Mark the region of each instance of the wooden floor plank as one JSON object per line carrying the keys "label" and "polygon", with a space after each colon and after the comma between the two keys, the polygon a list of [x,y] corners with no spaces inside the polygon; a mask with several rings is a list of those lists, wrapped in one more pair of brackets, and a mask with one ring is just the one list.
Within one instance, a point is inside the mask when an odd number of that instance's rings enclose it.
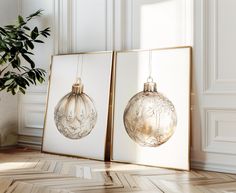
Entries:
{"label": "wooden floor plank", "polygon": [[12,151],[12,153],[5,152],[0,152],[0,193],[123,193],[121,192],[130,193],[190,193],[236,193],[236,175],[213,172],[193,170],[189,172],[173,170],[128,164],[114,163],[97,161],[86,159],[82,159],[46,154],[34,151]]}

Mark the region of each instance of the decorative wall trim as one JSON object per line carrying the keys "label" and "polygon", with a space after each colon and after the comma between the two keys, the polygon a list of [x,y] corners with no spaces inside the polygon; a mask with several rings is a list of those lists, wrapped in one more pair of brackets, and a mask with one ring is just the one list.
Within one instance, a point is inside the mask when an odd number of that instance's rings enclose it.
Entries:
{"label": "decorative wall trim", "polygon": [[125,20],[125,21],[126,27],[125,25],[126,31],[125,41],[126,45],[126,49],[133,49],[135,48],[134,41],[134,4],[133,0],[127,0],[126,3],[125,7],[124,8],[126,12],[125,17],[126,15]]}
{"label": "decorative wall trim", "polygon": [[121,50],[125,49],[125,12],[126,14],[125,8],[125,4],[127,0],[115,0],[114,3],[113,9],[114,13],[113,12],[114,17],[113,24],[114,25],[113,28],[114,37],[113,40],[114,43],[113,48],[115,50]]}
{"label": "decorative wall trim", "polygon": [[226,124],[226,126],[222,128],[223,130],[228,129],[227,124],[228,123],[232,124],[233,123],[234,123],[236,127],[236,108],[205,108],[203,111],[204,121],[204,125],[202,131],[202,149],[204,152],[221,154],[234,155],[236,154],[236,150],[232,147],[236,142],[236,129],[235,131],[235,135],[233,136],[220,136],[219,129],[220,129],[219,124],[222,123]]}
{"label": "decorative wall trim", "polygon": [[[54,0],[54,6],[55,4],[54,12],[55,34],[54,42],[55,41],[54,45],[55,49],[55,53],[59,54],[64,53],[74,53],[79,51],[79,49],[78,45],[79,45],[78,39],[79,29],[78,31],[79,23],[78,18],[80,17],[78,13],[78,8],[79,4],[78,0],[70,0],[66,1],[62,0],[57,0],[59,1]],[[106,11],[104,14],[105,30],[104,28],[105,33],[104,35],[105,39],[104,46],[103,50],[113,50],[113,44],[114,28],[113,24],[114,20],[114,5],[112,0],[104,0],[104,7]]]}
{"label": "decorative wall trim", "polygon": [[58,54],[59,52],[59,12],[60,14],[59,9],[59,7],[60,3],[59,5],[60,0],[54,0],[53,3],[53,8],[54,6],[53,13],[53,22],[54,32],[53,30],[54,34],[53,42],[54,48],[54,54]]}
{"label": "decorative wall trim", "polygon": [[219,50],[218,41],[219,34],[218,30],[219,26],[218,27],[219,20],[218,15],[219,17],[219,0],[211,0],[207,1],[203,1],[203,8],[202,6],[203,14],[203,18],[204,18],[202,22],[203,26],[203,40],[205,41],[203,58],[204,56],[203,69],[203,79],[204,83],[203,86],[203,90],[204,94],[211,95],[226,95],[231,94],[236,95],[236,93],[235,89],[226,89],[225,90],[226,86],[230,85],[236,88],[236,79],[227,78],[223,79],[219,77],[219,69],[218,48]]}
{"label": "decorative wall trim", "polygon": [[77,9],[78,5],[78,0],[73,0],[70,6],[71,6],[71,24],[70,28],[71,27],[70,35],[71,39],[70,37],[71,45],[71,50],[74,52],[78,50],[78,40],[77,36],[78,32],[78,22],[77,17],[78,19],[78,13]]}
{"label": "decorative wall trim", "polygon": [[106,51],[114,50],[114,7],[115,9],[114,5],[114,1],[112,0],[106,0],[106,12],[105,16],[106,24]]}
{"label": "decorative wall trim", "polygon": [[42,136],[43,124],[44,115],[45,111],[45,103],[24,103],[22,104],[21,104],[19,120],[19,126],[18,133],[21,135],[27,135],[38,136]]}

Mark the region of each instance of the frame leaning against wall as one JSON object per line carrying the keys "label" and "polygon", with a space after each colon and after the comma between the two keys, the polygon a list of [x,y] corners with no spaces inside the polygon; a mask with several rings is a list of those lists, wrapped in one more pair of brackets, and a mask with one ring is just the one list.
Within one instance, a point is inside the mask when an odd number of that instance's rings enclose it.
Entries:
{"label": "frame leaning against wall", "polygon": [[[167,146],[171,143],[177,146],[176,142],[172,142],[174,138],[177,139],[176,137],[171,137],[169,141],[162,145],[156,148],[160,148],[165,147],[161,150],[162,154],[158,154],[158,149],[156,152],[152,150],[146,150],[153,154],[151,156],[144,159],[135,159],[134,157],[130,156],[133,151],[140,151],[140,156],[147,156],[145,148],[148,149],[147,147],[140,147],[131,140],[130,139],[125,131],[123,123],[120,123],[124,120],[119,117],[119,126],[117,126],[117,108],[121,107],[124,111],[124,106],[116,102],[120,99],[118,92],[123,93],[127,93],[121,87],[117,88],[118,82],[121,77],[120,70],[119,68],[121,68],[119,62],[122,55],[130,54],[133,55],[141,53],[141,55],[147,55],[150,50],[136,50],[118,51],[115,56],[116,58],[115,71],[112,78],[113,80],[112,99],[113,99],[112,103],[111,138],[112,136],[111,145],[110,157],[112,161],[153,166],[163,167],[167,168],[176,169],[189,170],[190,168],[189,162],[190,140],[190,103],[191,81],[191,74],[192,48],[189,46],[183,46],[179,47],[172,47],[168,48],[152,49],[152,56],[154,58],[153,65],[159,65],[154,63],[158,60],[158,56],[164,64],[166,60],[161,57],[162,54],[171,53],[175,55],[174,53],[184,52],[180,59],[185,62],[182,72],[186,72],[186,74],[179,74],[178,70],[176,73],[176,77],[181,76],[186,76],[185,85],[185,97],[186,101],[185,116],[182,120],[185,120],[184,127],[185,127],[181,134],[184,134],[184,143],[181,143],[181,147],[177,148],[185,148],[185,151],[180,153],[179,157],[172,157],[172,161],[169,161],[171,156],[166,156],[168,148]],[[142,79],[141,84],[141,88],[139,84],[139,89],[131,92],[127,98],[125,102],[127,105],[129,99],[137,92],[142,91],[142,87],[145,80]],[[132,68],[133,71],[136,65],[134,61],[130,61],[123,58],[123,61],[127,61],[126,62],[123,67],[126,68],[130,65],[134,68]],[[176,65],[175,69],[181,70],[178,65],[178,60],[170,61],[170,58],[167,58],[166,61],[170,65]],[[157,83],[157,87],[163,85],[163,81],[158,79],[158,75],[153,77]],[[181,159],[181,153],[184,153],[183,162],[179,163],[179,159]],[[129,77],[124,72],[128,69],[124,69],[122,76],[124,78]],[[163,88],[167,93],[168,94],[173,95],[168,90],[169,88]],[[153,155],[157,158],[161,158],[163,160],[160,161],[153,159]],[[122,135],[117,135],[117,131],[123,131]],[[147,60],[145,63],[139,65],[148,66]],[[175,99],[171,96],[170,96],[171,100],[172,100],[176,103]],[[148,57],[144,56],[139,56],[146,58],[148,61]],[[166,73],[166,76],[168,76],[168,72],[163,72],[161,73]],[[125,86],[129,87],[129,83]],[[177,128],[177,132],[181,129]],[[128,153],[124,154],[126,150]],[[130,140],[127,144],[126,141]],[[122,137],[122,140],[118,140]],[[120,152],[117,154],[118,150]],[[120,148],[119,145],[116,144],[120,144]],[[173,134],[176,135],[180,134]]]}
{"label": "frame leaning against wall", "polygon": [[[110,146],[105,142],[110,140],[109,133],[109,123],[111,119],[110,115],[111,115],[110,111],[112,98],[111,100],[111,93],[110,95],[112,89],[111,85],[112,78],[112,74],[114,67],[114,52],[110,51],[103,51],[99,52],[84,52],[72,54],[65,54],[52,56],[51,62],[49,82],[48,91],[47,104],[45,116],[43,135],[43,142],[41,151],[47,153],[61,155],[77,157],[88,158],[98,160],[106,160],[110,158],[107,156],[107,152]],[[99,155],[98,155],[90,155],[85,152],[93,152],[96,154],[97,150],[96,149],[87,149],[82,153],[77,152],[75,149],[74,153],[71,149],[73,149],[73,146],[70,146],[73,144],[77,146],[76,148],[85,148],[85,146],[90,147],[87,145],[83,145],[83,142],[80,146],[80,143],[76,144],[76,142],[70,142],[64,137],[59,135],[58,131],[54,127],[54,131],[55,136],[60,137],[60,143],[62,146],[65,145],[68,147],[62,150],[59,144],[50,144],[50,138],[47,133],[51,128],[46,128],[49,114],[50,96],[53,91],[51,90],[54,83],[52,83],[53,69],[53,65],[56,65],[53,60],[58,57],[65,58],[65,57],[69,58],[72,57],[81,56],[88,57],[90,58],[96,55],[102,57],[104,54],[104,59],[105,61],[105,56],[110,60],[106,62],[108,63],[106,73],[109,71],[109,74],[103,75],[107,77],[107,81],[105,84],[107,89],[105,95],[107,99],[106,104],[108,105],[104,106],[104,111],[108,113],[103,125],[106,125],[106,128],[101,128],[106,131],[104,131],[104,142],[102,142],[99,145],[103,147],[104,149],[100,151]],[[93,61],[94,64],[99,65],[105,63],[106,61],[96,64],[100,61]],[[85,62],[84,66],[85,65],[90,65]],[[93,86],[96,88],[96,85]],[[63,73],[65,72],[60,72]],[[95,142],[90,142],[93,143]]]}
{"label": "frame leaning against wall", "polygon": [[[123,159],[114,159],[114,138],[117,136],[114,136],[114,123],[115,109],[117,108],[115,105],[116,91],[115,93],[116,88],[117,76],[117,54],[119,57],[119,54],[124,53],[130,53],[147,52],[150,50],[123,50],[125,51],[112,52],[112,65],[111,73],[110,86],[110,91],[108,113],[107,125],[106,136],[106,142],[104,146],[104,159],[98,159],[93,157],[87,156],[70,154],[48,151],[44,150],[42,145],[42,152],[54,154],[61,155],[76,157],[88,158],[98,160],[104,160],[109,161],[109,160],[117,162],[128,163],[138,164],[145,165],[162,167],[176,169],[181,169],[188,170],[189,168],[189,157],[190,135],[190,110],[189,108],[188,124],[188,142],[187,147],[188,145],[187,166],[183,168],[177,166],[175,167],[167,165],[154,164],[132,161]],[[158,52],[168,50],[172,50],[187,49],[189,54],[189,71],[188,75],[189,79],[189,92],[191,83],[190,80],[191,72],[190,74],[191,68],[191,47],[187,46],[182,46],[180,47],[173,47],[156,49],[152,49],[153,52]],[[103,51],[101,52],[88,52],[76,53],[79,54],[84,54],[107,53]],[[51,81],[49,81],[49,85],[48,90],[49,91],[50,91],[50,87]],[[190,108],[190,95],[188,101],[189,106]],[[45,131],[45,125],[44,128],[43,137],[44,139]],[[66,55],[72,55],[70,54],[63,54]],[[44,125],[46,124],[46,120],[45,118],[45,122]],[[46,118],[47,111],[46,112],[45,116]],[[47,100],[47,105],[48,103],[48,98]],[[49,96],[49,92],[48,92],[48,96]],[[51,80],[51,75],[50,78]]]}

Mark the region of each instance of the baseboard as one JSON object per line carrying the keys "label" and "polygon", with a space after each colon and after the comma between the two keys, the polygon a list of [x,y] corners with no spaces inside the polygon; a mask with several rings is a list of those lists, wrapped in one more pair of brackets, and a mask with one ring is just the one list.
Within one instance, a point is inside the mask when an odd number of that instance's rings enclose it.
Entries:
{"label": "baseboard", "polygon": [[38,145],[26,143],[18,143],[17,145],[20,147],[25,147],[36,150],[41,150],[41,145]]}
{"label": "baseboard", "polygon": [[13,145],[0,146],[0,150],[12,149],[17,147],[17,144]]}
{"label": "baseboard", "polygon": [[33,149],[40,150],[41,148],[42,141],[42,137],[35,136],[19,135],[18,137],[18,141],[17,145],[23,147],[27,147]]}
{"label": "baseboard", "polygon": [[191,161],[191,168],[194,169],[204,170],[211,171],[220,172],[236,174],[236,166],[234,165],[228,165],[212,163],[207,163],[199,161]]}

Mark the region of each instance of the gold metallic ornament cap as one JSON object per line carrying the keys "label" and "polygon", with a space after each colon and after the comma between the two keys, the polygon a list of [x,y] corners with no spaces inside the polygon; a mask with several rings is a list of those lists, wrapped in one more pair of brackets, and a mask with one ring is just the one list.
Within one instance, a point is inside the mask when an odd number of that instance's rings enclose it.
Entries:
{"label": "gold metallic ornament cap", "polygon": [[144,83],[144,90],[142,91],[147,92],[157,92],[157,87],[156,82],[153,82],[153,78],[152,77],[148,77],[147,81],[148,82]]}
{"label": "gold metallic ornament cap", "polygon": [[82,82],[80,78],[79,77],[76,83],[72,85],[72,92],[75,94],[79,94],[83,93],[83,86]]}

